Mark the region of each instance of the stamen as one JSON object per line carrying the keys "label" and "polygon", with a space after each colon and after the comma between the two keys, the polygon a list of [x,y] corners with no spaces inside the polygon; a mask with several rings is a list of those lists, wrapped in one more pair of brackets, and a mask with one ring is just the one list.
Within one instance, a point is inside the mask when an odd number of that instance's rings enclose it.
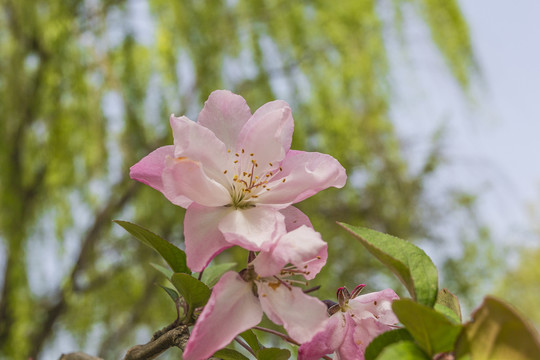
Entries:
{"label": "stamen", "polygon": [[239,157],[239,154],[237,153],[235,153],[235,156]]}
{"label": "stamen", "polygon": [[227,174],[227,170],[223,170],[225,171],[222,173]]}
{"label": "stamen", "polygon": [[283,184],[286,180],[285,177],[282,181]]}
{"label": "stamen", "polygon": [[273,165],[270,161],[269,164],[270,166],[274,166]]}
{"label": "stamen", "polygon": [[254,156],[254,153],[250,153],[250,156]]}
{"label": "stamen", "polygon": [[243,148],[241,151],[242,155],[245,151]]}
{"label": "stamen", "polygon": [[238,163],[238,160],[235,160],[234,162],[235,164]]}

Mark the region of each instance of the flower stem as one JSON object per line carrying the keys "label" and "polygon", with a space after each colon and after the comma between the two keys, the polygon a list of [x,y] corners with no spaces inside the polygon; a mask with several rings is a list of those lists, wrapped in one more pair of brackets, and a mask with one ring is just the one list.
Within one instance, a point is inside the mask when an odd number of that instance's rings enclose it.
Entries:
{"label": "flower stem", "polygon": [[255,352],[254,351],[250,346],[240,339],[241,338],[236,337],[234,340],[248,351],[253,355],[256,356]]}
{"label": "flower stem", "polygon": [[253,327],[253,329],[254,329],[270,333],[280,337],[285,340],[295,345],[302,345],[293,339],[291,338],[287,335],[274,330],[257,326]]}

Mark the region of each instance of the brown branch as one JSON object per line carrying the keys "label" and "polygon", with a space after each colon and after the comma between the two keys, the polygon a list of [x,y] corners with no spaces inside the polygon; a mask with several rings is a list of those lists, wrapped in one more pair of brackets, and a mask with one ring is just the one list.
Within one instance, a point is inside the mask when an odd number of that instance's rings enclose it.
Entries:
{"label": "brown branch", "polygon": [[183,351],[189,338],[189,329],[187,325],[181,325],[164,333],[160,336],[144,345],[137,345],[128,350],[123,360],[148,360],[153,359],[169,348],[174,347],[178,347]]}
{"label": "brown branch", "polygon": [[96,357],[80,352],[73,352],[75,353],[62,354],[59,359],[60,360],[103,360],[102,358]]}

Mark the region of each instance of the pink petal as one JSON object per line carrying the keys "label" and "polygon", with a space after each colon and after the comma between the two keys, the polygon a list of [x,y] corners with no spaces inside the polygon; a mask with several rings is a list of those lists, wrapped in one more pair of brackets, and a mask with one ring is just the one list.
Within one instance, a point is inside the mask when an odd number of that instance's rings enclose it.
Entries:
{"label": "pink petal", "polygon": [[291,110],[285,102],[281,101],[274,101],[264,105],[255,112],[242,129],[238,137],[236,152],[243,150],[249,154],[254,153],[252,159],[256,160],[260,167],[259,170],[275,168],[278,164],[285,156],[290,147],[294,125],[292,117]]}
{"label": "pink petal", "polygon": [[251,116],[251,111],[244,98],[225,90],[218,90],[211,93],[197,119],[199,124],[209,129],[230,149],[235,150],[238,135],[246,122]]}
{"label": "pink petal", "polygon": [[225,144],[209,129],[191,120],[184,116],[178,118],[171,115],[170,122],[173,131],[174,143],[174,157],[179,158],[187,158],[194,161],[200,162],[206,174],[211,178],[223,184],[227,184],[228,181],[223,172],[229,168],[229,157]]}
{"label": "pink petal", "polygon": [[327,306],[319,300],[303,293],[301,289],[297,287],[288,288],[284,285],[279,283],[273,283],[271,287],[267,282],[257,282],[258,287],[259,299],[264,311],[270,320],[279,325],[283,325],[291,337],[295,340],[301,343],[311,340],[314,335],[325,327],[328,318],[327,313]]}
{"label": "pink petal", "polygon": [[162,178],[163,182],[163,193],[169,200],[175,204],[180,205],[182,199],[187,198],[202,205],[209,206],[222,206],[230,203],[231,199],[230,195],[223,185],[208,177],[202,168],[201,163],[184,158],[178,158],[176,159],[169,159],[169,165],[164,169]]}
{"label": "pink petal", "polygon": [[[161,147],[153,151],[130,168],[130,177],[135,180],[139,181],[163,193],[164,189],[162,178],[162,174],[166,166],[167,158],[173,157],[174,150],[174,146],[170,145]],[[185,197],[178,197],[176,204],[185,208],[186,208],[193,202]]]}
{"label": "pink petal", "polygon": [[[261,252],[253,262],[256,272],[261,276],[266,277],[278,274],[283,267],[287,264],[293,264],[300,270],[306,270],[305,276],[308,280],[313,279],[318,272],[324,265],[324,261],[317,259],[318,254],[327,254],[327,245],[321,238],[320,234],[306,226],[302,226],[280,237],[276,245],[269,252]],[[309,269],[311,262],[316,262],[318,266],[313,266]]]}
{"label": "pink petal", "polygon": [[277,174],[267,186],[270,190],[260,195],[258,202],[268,204],[280,204],[295,203],[305,199],[328,187],[335,187],[340,188],[344,186],[347,177],[344,169],[337,160],[328,155],[319,153],[298,151],[290,150],[281,164],[282,171]]}
{"label": "pink petal", "polygon": [[213,288],[211,296],[203,311],[197,320],[183,354],[183,360],[204,360],[228,344],[240,333],[258,324],[262,318],[262,310],[258,300],[253,294],[251,283],[246,282],[235,272],[230,271],[224,274],[217,284]]}
{"label": "pink petal", "polygon": [[364,358],[365,349],[371,340],[365,342],[366,338],[357,337],[357,332],[361,326],[357,324],[349,314],[347,314],[344,316],[346,324],[346,330],[343,336],[343,341],[340,346],[336,350],[336,358],[343,360],[363,360]]}
{"label": "pink petal", "polygon": [[375,319],[379,322],[389,325],[394,325],[398,323],[398,320],[392,311],[392,301],[400,298],[398,296],[392,289],[386,289],[381,291],[361,295],[349,301],[349,307],[351,308],[351,312],[357,320],[370,318]]}
{"label": "pink petal", "polygon": [[233,244],[238,245],[249,250],[254,251],[269,250],[276,241],[280,235],[285,233],[284,216],[277,210],[271,207],[259,206],[250,208],[234,210],[228,213],[221,221],[218,226],[227,241]]}
{"label": "pink petal", "polygon": [[289,232],[298,228],[303,225],[313,228],[313,227],[308,217],[301,211],[297,208],[293,206],[288,207],[279,211],[285,216],[286,231]]}
{"label": "pink petal", "polygon": [[215,256],[233,245],[227,242],[218,228],[218,224],[232,209],[224,207],[207,207],[194,203],[186,211],[184,222],[185,249],[187,256],[187,264],[190,269],[195,272],[201,272]]}
{"label": "pink petal", "polygon": [[338,312],[328,319],[323,330],[319,331],[310,341],[302,344],[299,349],[298,356],[298,360],[318,360],[325,355],[330,354],[340,347],[344,339],[347,329],[344,313]]}

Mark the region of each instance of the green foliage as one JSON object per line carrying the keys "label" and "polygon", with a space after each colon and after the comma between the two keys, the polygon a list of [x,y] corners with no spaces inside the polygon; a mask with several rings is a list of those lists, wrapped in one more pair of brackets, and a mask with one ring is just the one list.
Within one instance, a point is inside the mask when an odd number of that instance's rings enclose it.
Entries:
{"label": "green foliage", "polygon": [[224,360],[249,360],[247,357],[235,350],[226,348],[218,351],[213,355],[215,357]]}
{"label": "green foliage", "polygon": [[135,224],[124,221],[115,220],[115,222],[121,226],[143,243],[158,252],[169,265],[174,272],[192,274],[186,264],[186,256],[185,252],[148,230],[141,227]]}
{"label": "green foliage", "polygon": [[461,330],[461,326],[453,323],[443,315],[431,308],[407,299],[393,301],[392,309],[400,321],[406,328],[412,336],[416,342],[428,355],[432,357],[436,354],[446,352],[453,350],[455,341]]}
{"label": "green foliage", "polygon": [[438,294],[436,303],[433,308],[446,316],[452,321],[457,324],[460,324],[462,320],[461,315],[461,309],[458,298],[447,289],[441,289]]}
{"label": "green foliage", "polygon": [[291,355],[290,351],[286,349],[272,348],[263,348],[265,349],[260,349],[257,353],[257,360],[285,360],[289,359]]}
{"label": "green foliage", "polygon": [[424,251],[412,244],[404,240],[372,230],[340,223],[339,224],[360,240],[361,244],[395,274],[407,288],[412,297],[420,303],[432,307],[437,299],[438,279],[438,273],[434,264]]}
{"label": "green foliage", "polygon": [[412,342],[414,341],[412,337],[406,329],[402,328],[385,332],[375,338],[371,342],[367,347],[365,353],[365,360],[375,360],[383,350],[393,344],[404,341],[408,341]]}
{"label": "green foliage", "polygon": [[[188,274],[182,273],[175,273],[171,279],[172,283],[185,300],[188,306],[188,315],[192,315],[196,308],[204,306],[207,302],[211,294],[211,291],[205,284]],[[190,321],[190,316],[188,316],[186,321]]]}
{"label": "green foliage", "polygon": [[237,263],[224,263],[222,264],[218,264],[207,267],[204,271],[201,281],[205,283],[209,287],[213,287],[224,273],[236,267]]}
{"label": "green foliage", "polygon": [[240,334],[240,335],[252,349],[256,352],[261,348],[258,340],[256,336],[252,330],[248,330],[244,332]]}
{"label": "green foliage", "polygon": [[397,359],[404,360],[427,360],[431,359],[414,343],[409,341],[402,341],[389,345],[391,346],[386,347],[376,359],[377,360],[393,360]]}
{"label": "green foliage", "polygon": [[540,339],[537,331],[511,307],[498,299],[491,297],[486,297],[482,305],[474,312],[472,321],[465,325],[463,333],[456,346],[456,359],[461,360],[501,360],[505,359],[520,360],[531,360],[540,358]]}

